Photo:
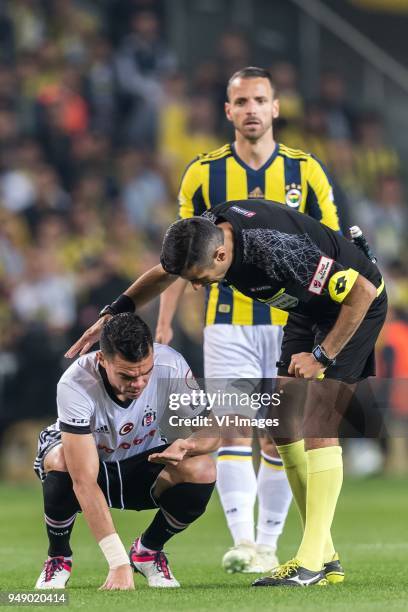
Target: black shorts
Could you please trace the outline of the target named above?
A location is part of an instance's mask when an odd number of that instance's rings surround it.
[[[109,507],[122,509],[141,510],[156,508],[158,505],[154,500],[151,494],[151,491],[160,472],[165,468],[164,464],[149,463],[148,456],[157,452],[161,452],[169,446],[169,444],[164,444],[124,460],[116,462],[101,462],[98,477],[98,483],[102,490],[108,503]]]
[[[165,466],[164,464],[150,463],[147,459],[150,454],[162,451],[170,445],[164,444],[121,461],[111,462],[100,462],[98,483],[110,508],[138,510],[152,509],[158,507],[151,494],[151,490],[158,476]],[[40,479],[44,480],[46,476],[43,467],[43,461],[50,450],[61,443],[61,434],[58,430],[44,429],[39,436],[38,454],[34,463],[34,470]],[[78,512],[80,507],[78,502]]]
[[[343,349],[336,357],[336,364],[326,369],[324,377],[349,382],[354,382],[375,375],[375,344],[385,320],[387,309],[387,296],[385,289],[373,303],[355,334]],[[317,323],[310,318],[294,313],[290,313],[284,331],[280,360],[283,365],[278,368],[278,376],[288,376],[288,368],[293,354],[304,352],[310,353],[315,345],[322,343],[335,322],[333,319]]]

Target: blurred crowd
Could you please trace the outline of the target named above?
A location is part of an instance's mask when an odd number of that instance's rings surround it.
[[[231,140],[232,133],[224,118],[225,83],[235,70],[256,63],[251,38],[238,31],[225,32],[207,57],[193,67],[184,66],[169,45],[162,3],[152,0],[99,0],[13,0],[0,2],[0,427],[15,418],[55,413],[55,384],[67,364],[63,358],[64,349],[96,318],[98,311],[120,293],[145,269],[156,262],[164,228],[177,216],[177,190],[184,168],[198,153],[209,151]],[[389,324],[380,345],[382,369],[385,375],[408,376],[401,337],[408,339],[407,225],[408,209],[401,159],[389,141],[381,114],[370,108],[362,108],[349,90],[345,76],[329,70],[321,74],[320,88],[314,99],[305,99],[300,89],[297,68],[283,58],[271,58],[270,67],[281,100],[281,115],[276,127],[276,138],[289,146],[312,152],[328,166],[336,184],[336,195],[347,224],[360,224],[385,273],[391,304]],[[179,321],[177,338],[188,359],[200,370],[201,332],[201,304],[188,294]],[[154,325],[154,309],[144,314]]]

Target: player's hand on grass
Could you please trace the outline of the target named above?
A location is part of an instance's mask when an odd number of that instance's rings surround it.
[[[318,379],[323,378],[325,369],[320,362],[319,363],[311,353],[302,352],[302,353],[292,355],[291,361],[288,370],[289,374],[299,378],[310,379]]]
[[[162,344],[168,344],[172,341],[173,337],[173,330],[171,326],[169,325],[157,325],[155,335],[155,341]]]
[[[151,454],[148,458],[149,462],[162,464],[176,466],[184,459],[189,452],[195,450],[195,443],[192,441],[180,439],[174,442],[166,449],[160,453],[155,453]]]
[[[103,326],[104,326],[105,322],[111,318],[111,315],[105,315],[97,320],[92,326],[87,329],[84,333],[68,350],[65,354],[65,357],[70,358],[74,358],[79,352],[79,355],[83,355],[89,351],[95,343],[99,340]]]
[[[107,578],[105,582],[98,590],[134,590],[135,588],[134,584],[133,571],[130,565],[126,564],[110,570],[108,574]]]

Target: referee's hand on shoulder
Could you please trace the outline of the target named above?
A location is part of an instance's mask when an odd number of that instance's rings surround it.
[[[169,345],[173,338],[173,330],[171,326],[167,325],[157,325],[155,335],[155,341],[159,343]]]
[[[87,353],[92,347],[100,338],[101,332],[103,327],[105,323],[112,315],[105,315],[97,320],[92,326],[87,329],[84,333],[68,350],[65,354],[65,358],[73,358],[79,353],[81,356]]]

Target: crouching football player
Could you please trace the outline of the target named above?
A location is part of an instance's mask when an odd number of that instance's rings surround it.
[[[109,573],[101,589],[134,589],[133,570],[144,575],[151,587],[179,587],[170,569],[163,547],[170,538],[187,527],[204,513],[215,484],[215,466],[209,454],[218,447],[218,438],[194,433],[186,439],[179,439],[168,445],[158,426],[167,408],[170,394],[191,393],[188,379],[189,367],[181,355],[167,346],[154,344],[148,327],[136,314],[124,313],[113,317],[105,324],[100,341],[101,350],[87,354],[71,365],[60,380],[57,389],[58,421],[40,433],[38,454],[34,468],[42,481],[46,529],[49,541],[48,557],[35,587],[39,589],[60,589],[65,587],[70,577],[72,566],[71,534],[77,513],[81,510],[109,565]],[[133,543],[129,555],[115,530],[109,507],[133,510],[159,508],[150,525]],[[191,405],[184,408],[192,418],[203,411],[203,406]]]

